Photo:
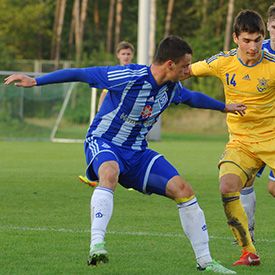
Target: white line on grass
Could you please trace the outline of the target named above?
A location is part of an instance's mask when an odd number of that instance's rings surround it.
[[[40,231],[53,232],[74,233],[90,233],[90,230],[86,229],[78,229],[64,228],[42,227],[30,227],[24,226],[0,225],[0,231]],[[171,233],[149,232],[143,232],[111,231],[107,231],[107,234],[120,235],[142,236],[155,237],[179,238],[185,237],[184,236],[184,234]],[[213,236],[209,236],[211,240],[212,239],[231,240],[232,240],[232,237],[227,237]],[[257,242],[263,242],[274,243],[275,241],[275,240],[265,239],[257,239]]]

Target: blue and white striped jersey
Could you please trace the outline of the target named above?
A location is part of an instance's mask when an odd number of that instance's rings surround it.
[[[271,43],[270,39],[265,39],[267,40],[264,40],[262,47],[263,50],[271,54],[275,55],[275,51],[271,48],[270,41]]]
[[[110,141],[119,146],[130,148],[134,150],[141,150],[146,148],[147,144],[145,137],[156,121],[163,110],[165,110],[172,101],[180,101],[179,94],[176,90],[180,91],[179,83],[167,83],[159,87],[150,72],[150,68],[146,66],[135,65],[131,65],[126,67],[113,67],[104,72],[98,72],[102,76],[107,76],[104,80],[105,86],[108,90],[105,100],[88,131],[87,137],[92,136],[101,137]],[[95,70],[104,70],[107,68],[98,68]]]
[[[159,86],[153,77],[149,66],[135,64],[131,64],[126,66],[110,66],[94,67],[78,69],[67,69],[58,71],[36,78],[37,85],[43,85],[51,83],[74,81],[86,82],[92,87],[109,89],[108,92],[100,109],[89,128],[86,137],[88,141],[91,136],[100,137],[109,141],[118,146],[135,150],[144,150],[147,146],[146,136],[149,131],[160,115],[171,103],[184,103],[190,106],[200,108],[205,108],[217,110],[223,110],[225,107],[224,103],[213,99],[201,93],[190,91],[182,86],[180,82],[173,82],[169,81],[164,84]]]

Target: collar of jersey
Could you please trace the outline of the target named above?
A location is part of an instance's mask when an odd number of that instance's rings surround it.
[[[262,62],[264,55],[263,49],[262,51],[260,60],[256,63],[252,65],[247,65],[242,62],[242,61],[238,56],[238,55],[237,53],[237,57],[240,63],[244,66],[249,67],[253,67]]]

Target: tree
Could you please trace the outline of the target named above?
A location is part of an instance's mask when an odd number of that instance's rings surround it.
[[[171,26],[171,21],[174,5],[174,0],[169,0],[168,3],[166,16],[165,25],[165,33],[164,35],[165,37],[169,35],[170,34]]]
[[[228,9],[226,21],[225,39],[224,42],[224,50],[227,51],[230,49],[230,45],[232,30],[231,32],[233,18],[234,6],[234,0],[229,0],[228,5]]]
[[[106,41],[107,41],[106,49],[109,54],[112,50],[112,40],[113,28],[114,14],[115,0],[110,0],[109,7],[108,20],[107,33],[107,37]]]
[[[49,58],[50,47],[47,46],[51,44],[52,27],[51,16],[52,12],[49,0],[40,1],[36,1],[0,0],[0,21],[1,25],[0,34],[0,60],[2,61],[8,57],[14,64],[15,59],[30,58]]]
[[[72,59],[73,44],[74,38],[75,26],[76,22],[75,24],[76,19],[75,17],[75,13],[77,2],[78,1],[74,1],[73,7],[72,10],[72,14],[71,19],[69,32],[68,49],[68,53],[67,57],[68,59]]]
[[[224,5],[224,0],[219,0],[218,13],[216,19],[216,27],[215,36],[217,37],[221,36],[222,28],[223,16],[222,12],[220,12]]]
[[[80,0],[75,0],[74,5],[73,15],[74,19],[75,46],[76,52],[76,63],[79,64],[81,60],[83,46],[83,42],[84,28],[86,17],[88,4],[88,0],[82,0],[80,4]]]
[[[95,27],[96,34],[98,34],[99,30],[100,26],[99,28],[100,22],[99,9],[98,4],[98,0],[94,0],[94,11],[93,15]]]
[[[122,1],[124,0],[117,0],[116,9],[116,15],[115,32],[115,45],[117,45],[119,43],[120,39],[121,26],[122,18],[122,13],[123,5]]]
[[[55,11],[54,26],[52,40],[51,55],[51,59],[54,59],[55,61],[55,67],[58,68],[60,57],[61,36],[62,34],[64,19],[66,4],[66,0],[57,0],[56,5]]]

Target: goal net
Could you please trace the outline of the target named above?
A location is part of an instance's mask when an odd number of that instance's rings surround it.
[[[80,83],[62,83],[35,87],[31,88],[20,88],[13,85],[8,86],[1,84],[0,87],[0,140],[50,140],[54,142],[83,142],[88,125],[93,118],[95,111],[98,94],[95,90],[91,90],[86,84]],[[5,77],[14,72],[2,72],[0,77],[2,82]],[[29,75],[36,75],[33,73],[26,73]]]

